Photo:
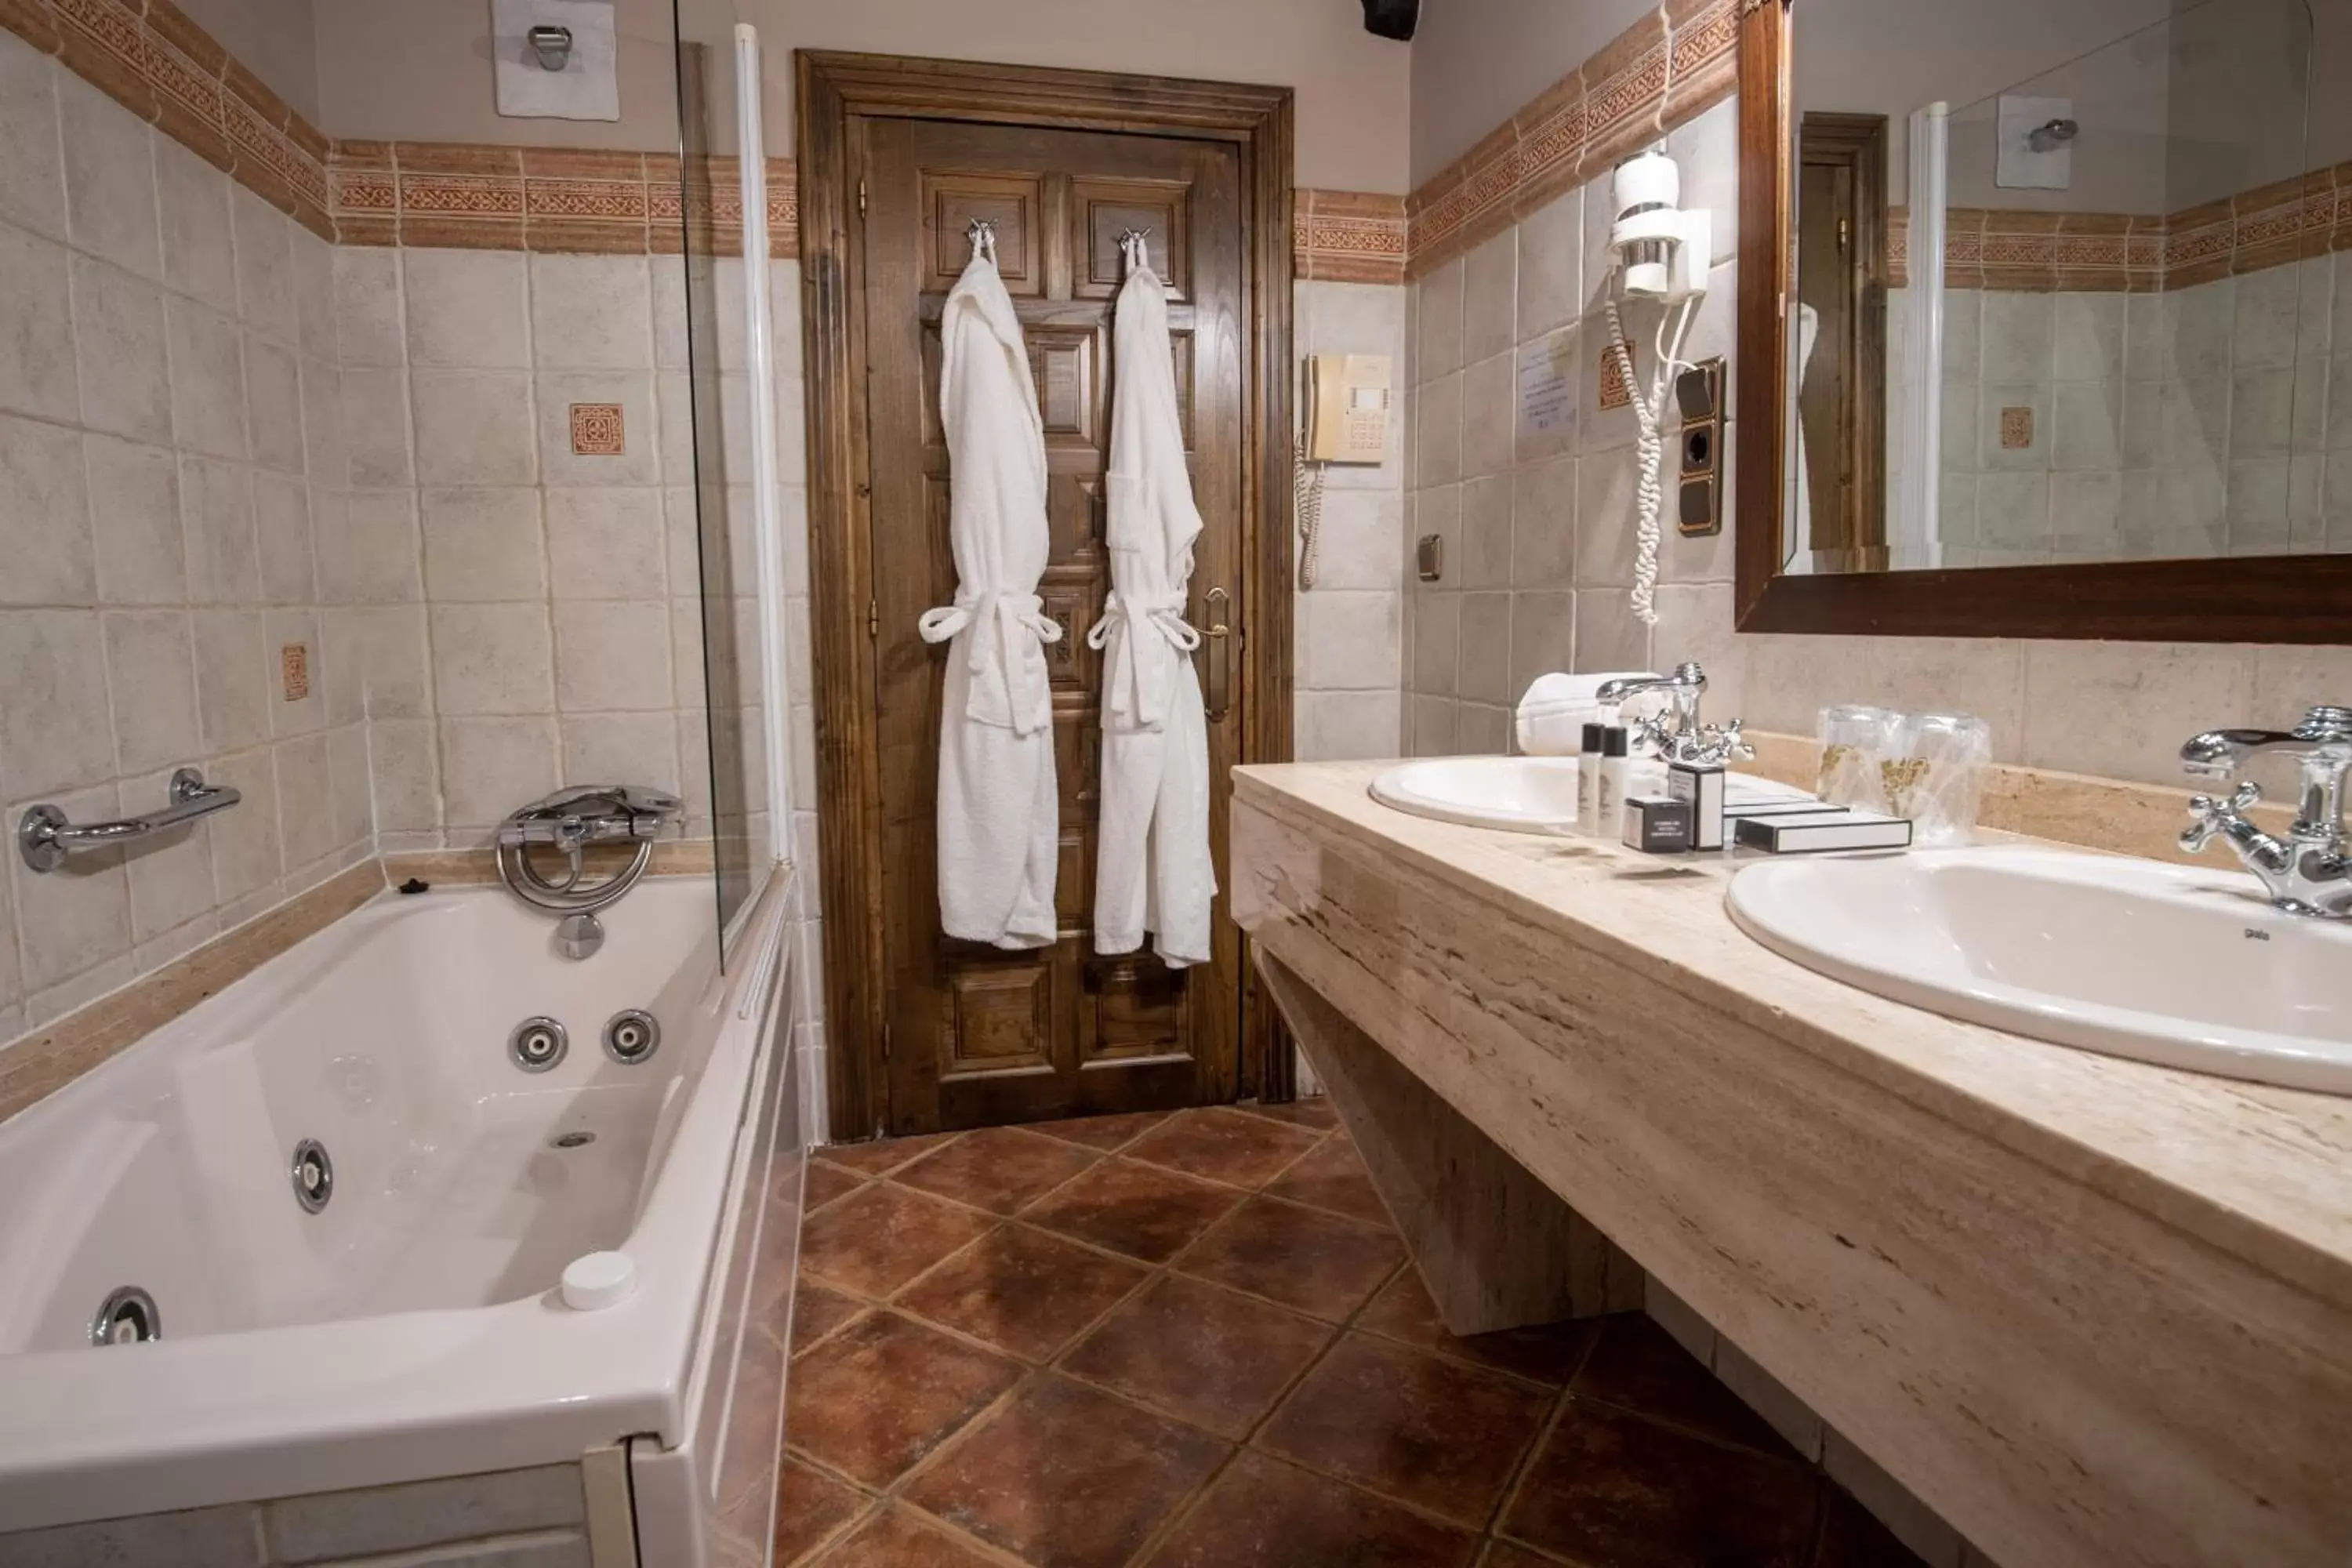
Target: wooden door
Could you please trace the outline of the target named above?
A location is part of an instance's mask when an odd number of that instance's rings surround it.
[[[1887,146],[1885,117],[1816,112],[1801,121],[1799,163],[1798,270],[1800,303],[1816,312],[1815,341],[1798,388],[1798,416],[1805,441],[1812,549],[1826,571],[1885,569],[1886,219],[1884,174]]]
[[[1242,604],[1244,226],[1240,155],[1230,142],[876,116],[852,121],[866,206],[862,217],[875,632],[889,1129],[896,1133],[1226,1100],[1236,1093],[1241,954],[1221,897],[1213,912],[1217,961],[1176,972],[1150,952],[1104,958],[1092,950],[1102,658],[1084,644],[1110,585],[1105,538],[1113,299],[1123,279],[1118,235],[1144,227],[1153,265],[1169,281],[1176,377],[1196,501],[1203,520],[1192,584],[1193,623],[1206,630],[1211,590]],[[1045,428],[1051,557],[1038,592],[1064,637],[1047,647],[1061,813],[1057,942],[1039,951],[1010,953],[941,934],[936,886],[935,794],[947,646],[924,644],[916,629],[924,610],[950,602],[957,584],[949,543],[950,471],[937,406],[941,309],[970,253],[966,226],[976,217],[994,222],[999,268],[1021,319]],[[1213,857],[1225,865],[1228,770],[1242,755],[1238,636],[1195,657],[1233,659],[1232,700],[1210,721]]]

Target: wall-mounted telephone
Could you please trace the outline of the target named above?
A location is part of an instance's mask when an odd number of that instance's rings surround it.
[[[1306,387],[1307,441],[1305,457],[1310,461],[1378,464],[1383,459],[1391,404],[1391,361],[1386,355],[1315,355],[1307,361]]]
[[[1390,358],[1379,355],[1320,355],[1305,361],[1302,405],[1304,431],[1295,468],[1295,506],[1301,540],[1298,578],[1301,588],[1313,589],[1319,571],[1319,531],[1326,468],[1331,463],[1378,465],[1384,459],[1391,398]]]

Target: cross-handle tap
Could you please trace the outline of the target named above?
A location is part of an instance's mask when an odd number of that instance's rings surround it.
[[[1718,727],[1700,723],[1699,704],[1707,685],[1706,674],[1697,662],[1684,662],[1670,676],[1623,678],[1604,682],[1594,694],[1596,702],[1614,706],[1644,693],[1665,692],[1670,706],[1665,716],[1643,719],[1635,727],[1641,739],[1659,756],[1668,761],[1716,765],[1753,757],[1756,752],[1741,734],[1741,720]]]
[[[2198,854],[2220,837],[2264,887],[2273,904],[2291,912],[2335,918],[2352,918],[2352,859],[2347,859],[2344,812],[2347,775],[2352,777],[2352,707],[2315,706],[2292,732],[2236,729],[2203,732],[2184,744],[2181,754],[2186,770],[2205,776],[2230,779],[2256,756],[2277,755],[2295,761],[2302,775],[2297,816],[2284,838],[2261,831],[2245,815],[2263,796],[2259,785],[2242,783],[2227,802],[2200,795],[2189,802],[2194,822],[2179,837],[2183,850]]]

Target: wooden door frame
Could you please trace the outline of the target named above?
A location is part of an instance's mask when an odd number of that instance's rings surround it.
[[[1883,562],[1886,542],[1886,300],[1890,275],[1886,174],[1889,126],[1888,116],[1808,110],[1799,120],[1798,165],[1843,168],[1852,176],[1853,206],[1847,266],[1840,283],[1846,305],[1844,342],[1835,345],[1844,363],[1844,406],[1839,422],[1840,458],[1853,493],[1857,530],[1843,547],[1864,558],[1874,551]]]
[[[1241,555],[1244,615],[1243,762],[1281,762],[1292,758],[1292,570],[1288,528],[1292,273],[1293,92],[1282,88],[987,63],[803,49],[795,51],[798,176],[805,377],[812,625],[830,1129],[835,1139],[866,1138],[889,1126],[880,779],[876,726],[876,645],[867,624],[873,581],[862,253],[856,205],[863,174],[848,129],[853,116],[887,116],[1180,136],[1234,143],[1243,163],[1244,256],[1251,299],[1245,328]],[[1243,945],[1240,1068],[1243,1091],[1289,1098],[1291,1058]]]

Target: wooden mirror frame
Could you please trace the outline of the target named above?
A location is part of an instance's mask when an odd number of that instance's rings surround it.
[[[2352,554],[2307,554],[1800,575],[1781,572],[1789,413],[1783,377],[1772,372],[1787,361],[1787,304],[1792,294],[1795,142],[1791,131],[1792,0],[1744,0],[1738,65],[1739,251],[1736,618],[1739,632],[1898,636],[2317,644],[2352,643]]]

